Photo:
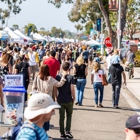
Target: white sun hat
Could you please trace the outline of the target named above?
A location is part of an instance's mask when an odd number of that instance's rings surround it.
[[[53,109],[60,108],[60,104],[59,106],[56,102],[54,102],[50,95],[44,93],[38,92],[40,93],[33,94],[30,98],[28,102],[28,105],[26,109],[25,110],[24,115],[26,119],[30,119],[29,120],[34,118],[42,114],[46,114],[50,113]]]

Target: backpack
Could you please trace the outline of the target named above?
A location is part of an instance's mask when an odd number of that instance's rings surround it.
[[[28,70],[25,66],[20,69],[19,70],[19,74],[23,74],[23,77],[28,78]],[[21,62],[19,65],[20,67]]]
[[[39,135],[37,131],[34,127],[33,125],[29,124],[23,124],[22,126],[20,125],[13,127],[7,132],[2,136],[2,139],[9,140],[16,140],[16,138],[18,134],[21,130],[25,128],[29,128],[33,130],[34,131],[36,135],[36,139],[34,140],[40,140]]]

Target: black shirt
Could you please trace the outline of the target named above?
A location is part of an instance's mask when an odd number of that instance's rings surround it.
[[[23,67],[25,70],[25,74],[24,72],[25,76],[25,79],[29,79],[29,75],[28,70],[29,64],[26,62],[21,62],[15,66],[15,69],[19,70],[18,71],[18,73],[19,75]]]
[[[119,64],[114,64],[116,65],[111,65],[109,69],[109,72],[111,75],[112,84],[121,84],[122,82],[122,76],[121,75],[124,70],[122,66]]]
[[[78,64],[75,64],[74,66],[76,70],[76,77],[79,79],[86,79],[85,71],[86,67],[86,66],[87,65],[83,64],[79,66]]]
[[[68,75],[67,74],[65,78],[66,80],[65,84],[61,87],[58,88],[59,93],[57,98],[57,102],[60,103],[69,103],[73,101],[72,97],[71,88],[71,84],[74,84],[73,77],[74,76]],[[62,76],[63,75],[57,75],[56,78],[57,81],[60,81]]]

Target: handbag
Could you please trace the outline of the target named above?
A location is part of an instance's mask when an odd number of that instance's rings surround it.
[[[102,84],[103,86],[107,86],[108,84],[106,77],[104,73],[104,70],[102,76],[101,74]]]

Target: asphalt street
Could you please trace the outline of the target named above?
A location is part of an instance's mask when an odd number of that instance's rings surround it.
[[[139,108],[140,104],[127,89],[122,89],[121,92],[119,104],[120,109],[114,109],[112,106],[111,98],[112,99],[111,85],[106,86],[104,92],[104,98],[103,103],[104,107],[102,108],[95,108],[94,105],[95,105],[94,100],[94,94],[93,87],[90,83],[90,70],[89,69],[89,73],[87,78],[87,82],[84,94],[83,105],[84,106],[78,106],[74,105],[72,120],[72,122],[71,131],[74,137],[74,140],[125,140],[125,132],[124,134],[125,123],[126,119],[131,115],[133,115],[140,112]],[[54,115],[52,116],[50,130],[48,133],[52,138],[54,140],[59,140],[60,135],[59,130],[59,115],[58,110],[56,110]],[[0,135],[2,135],[8,129],[4,127],[0,127]],[[29,91],[31,90],[31,85],[33,84],[30,84]]]

